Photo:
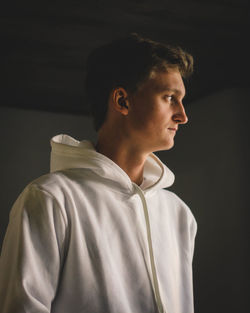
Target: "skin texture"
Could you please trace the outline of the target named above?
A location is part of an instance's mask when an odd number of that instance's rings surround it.
[[[152,152],[171,149],[174,144],[174,138],[180,124],[184,124],[188,121],[182,101],[185,94],[185,87],[181,76],[177,68],[172,68],[164,72],[156,72],[146,81],[143,84],[136,93],[130,94],[122,87],[118,87],[112,90],[110,94],[108,106],[108,112],[106,120],[98,133],[98,138],[96,146],[97,151],[107,156],[121,167],[127,174],[133,182],[140,185],[143,179],[143,170],[145,161],[148,155]],[[126,104],[127,108],[120,105],[121,101]]]

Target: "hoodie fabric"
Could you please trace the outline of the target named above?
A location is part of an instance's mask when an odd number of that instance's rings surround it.
[[[164,189],[174,183],[174,175],[154,154],[150,154],[145,163],[143,184],[139,186],[132,182],[127,174],[114,162],[96,151],[90,141],[78,141],[67,135],[59,135],[51,138],[51,172],[31,182],[18,197],[10,213],[10,220],[4,240],[0,262],[0,312],[5,313],[153,313],[193,313],[192,261],[197,224],[188,206],[174,193]]]

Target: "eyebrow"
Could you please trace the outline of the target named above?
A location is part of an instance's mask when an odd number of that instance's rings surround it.
[[[158,91],[156,92],[160,92],[160,93],[165,91],[169,91],[174,92],[178,94],[182,94],[182,92],[178,89],[172,88],[168,88],[170,87],[166,86],[162,85],[164,86],[157,86],[154,88]],[[184,98],[186,94],[185,92],[184,96]]]

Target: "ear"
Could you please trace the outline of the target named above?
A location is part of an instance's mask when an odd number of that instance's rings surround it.
[[[118,87],[113,90],[112,99],[113,108],[118,112],[119,112],[124,115],[127,115],[129,111],[129,106],[128,95],[126,91],[123,87]]]

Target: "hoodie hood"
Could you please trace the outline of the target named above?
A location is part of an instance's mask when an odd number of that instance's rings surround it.
[[[96,151],[92,142],[85,140],[79,141],[68,135],[62,134],[53,137],[50,142],[52,150],[51,149],[50,172],[68,169],[77,168],[84,168],[91,170],[99,176],[115,182],[119,187],[119,188],[125,192],[132,192],[134,188],[133,184],[126,172],[120,168],[117,164],[107,157]],[[168,187],[172,185],[174,181],[174,174],[160,160],[155,154],[151,153],[148,157],[145,163],[143,176],[144,178],[143,182],[140,187],[145,193],[150,193],[156,190]]]

